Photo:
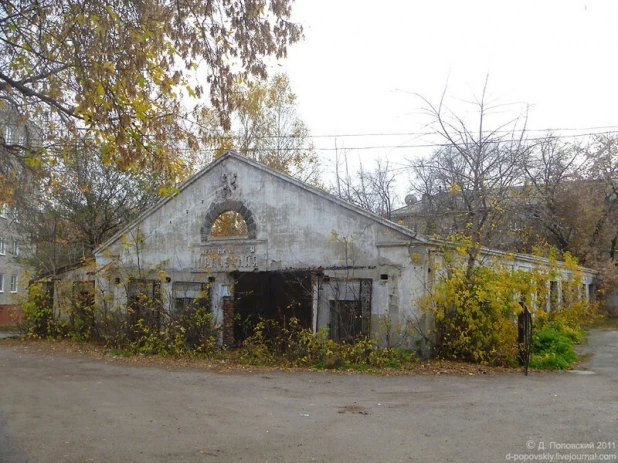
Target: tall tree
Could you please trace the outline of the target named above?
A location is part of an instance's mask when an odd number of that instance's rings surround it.
[[[155,165],[173,179],[184,166],[168,143],[170,137],[182,140],[188,149],[197,148],[197,139],[183,123],[185,113],[182,98],[207,96],[223,127],[230,127],[230,114],[236,104],[231,92],[238,80],[266,79],[266,57],[284,57],[289,44],[296,42],[301,36],[301,27],[290,21],[292,0],[136,0],[26,0],[19,2],[0,0],[0,101],[10,104],[19,113],[20,123],[35,123],[41,130],[39,150],[29,152],[24,163],[34,165],[48,159],[44,156],[52,149],[60,156],[71,156],[73,140],[86,135],[97,139],[103,147],[103,157],[124,169]],[[1,154],[20,153],[19,145],[0,138],[0,144],[11,149]]]
[[[162,175],[155,173],[127,173],[104,161],[99,147],[82,140],[70,158],[55,165],[43,183],[39,183],[35,193],[17,198],[16,203],[20,217],[17,229],[28,242],[29,252],[24,253],[28,258],[29,262],[37,271],[54,274],[61,267],[91,256],[96,248],[123,226],[157,201],[161,197],[157,194],[160,185],[163,181]]]
[[[457,210],[457,230],[468,236],[470,243],[468,254],[468,270],[472,271],[481,247],[492,245],[498,230],[497,225],[503,222],[512,200],[513,188],[521,178],[521,167],[524,159],[529,153],[525,130],[526,118],[518,117],[490,126],[490,117],[495,109],[487,102],[487,81],[481,95],[475,102],[476,122],[470,123],[447,108],[444,102],[445,94],[436,106],[424,98],[435,132],[443,141],[444,147],[434,152],[431,156],[414,166],[421,179],[432,179],[432,192],[419,192],[431,195],[436,188],[442,192],[447,192],[452,202],[449,214]],[[428,185],[425,180],[416,185]]]
[[[284,74],[276,74],[266,82],[238,85],[234,91],[235,104],[231,119],[232,123],[230,130],[219,132],[218,136],[211,137],[210,141],[219,152],[225,149],[235,149],[245,156],[258,161],[270,167],[298,178],[309,183],[318,184],[320,175],[318,158],[310,138],[309,130],[298,114],[297,107],[297,98],[292,90],[288,76]],[[205,124],[214,124],[211,118]]]
[[[530,153],[523,164],[525,179],[524,185],[520,197],[520,208],[526,220],[528,233],[546,241],[561,251],[573,251],[570,246],[576,227],[574,222],[569,216],[569,209],[573,210],[574,204],[569,198],[573,192],[582,186],[580,181],[582,177],[577,174],[583,163],[580,149],[575,145],[565,143],[556,137],[549,134],[530,148]]]
[[[609,135],[597,135],[586,149],[584,153],[584,169],[582,175],[586,188],[578,188],[577,194],[581,207],[582,224],[587,230],[585,241],[581,242],[583,256],[596,253],[595,260],[608,259],[614,261],[618,256],[618,137]]]
[[[396,192],[396,176],[389,166],[388,160],[376,160],[372,170],[367,170],[361,163],[355,176],[350,175],[347,154],[344,150],[341,157],[337,154],[336,165],[336,184],[330,188],[331,192],[341,198],[360,207],[390,220],[394,205],[398,199]]]

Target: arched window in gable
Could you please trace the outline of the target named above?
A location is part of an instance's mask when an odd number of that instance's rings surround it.
[[[238,212],[230,210],[222,213],[216,218],[210,229],[209,238],[213,239],[230,238],[248,238],[248,227],[243,217]]]
[[[238,238],[256,239],[257,233],[257,225],[252,213],[241,201],[233,200],[228,200],[211,204],[210,210],[206,215],[201,230],[201,236],[202,242],[206,242],[212,239]]]

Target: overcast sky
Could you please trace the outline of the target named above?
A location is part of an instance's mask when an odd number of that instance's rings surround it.
[[[348,148],[355,157],[360,155],[370,164],[374,157],[387,157],[395,164],[407,158],[427,153],[428,148],[392,148],[404,145],[421,145],[437,141],[432,137],[414,135],[426,131],[430,120],[423,110],[424,104],[417,93],[436,103],[447,85],[447,103],[460,114],[471,115],[472,107],[463,103],[480,95],[487,75],[489,100],[514,116],[524,112],[530,104],[528,127],[535,130],[554,128],[576,129],[562,132],[566,135],[592,132],[591,127],[618,126],[618,1],[522,0],[515,1],[435,0],[295,0],[293,17],[305,27],[305,41],[290,47],[288,59],[274,68],[288,73],[299,102],[301,116],[315,137],[314,143],[331,160],[336,139],[322,135],[337,135],[337,146]],[[346,137],[341,135],[411,133],[403,136]],[[372,150],[351,150],[371,146],[384,147]]]

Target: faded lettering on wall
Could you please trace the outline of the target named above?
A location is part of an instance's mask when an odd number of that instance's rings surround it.
[[[223,245],[219,246],[215,246],[201,247],[199,255],[199,267],[211,271],[252,270],[258,267],[263,258],[255,245]]]

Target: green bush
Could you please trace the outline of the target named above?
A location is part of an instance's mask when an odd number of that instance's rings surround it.
[[[157,301],[145,301],[140,312],[147,315],[143,317],[136,317],[135,313],[122,314],[116,313],[113,318],[121,317],[120,324],[117,319],[112,325],[121,332],[108,333],[108,344],[114,347],[128,350],[134,353],[165,356],[177,356],[199,354],[210,356],[219,349],[217,342],[217,329],[214,324],[212,315],[207,307],[193,307],[189,309],[184,309],[180,312],[164,313]]]
[[[583,341],[584,333],[582,329],[575,329],[563,324],[551,322],[546,324],[535,332],[533,336],[532,353],[529,365],[531,368],[546,369],[567,369],[574,362],[578,360],[577,356],[574,349],[574,344],[578,344]]]
[[[99,306],[72,303],[68,310],[69,317],[60,333],[77,341],[89,341],[102,342],[109,348],[136,354],[171,356],[202,354],[210,356],[219,349],[217,342],[217,330],[212,315],[206,306],[187,307],[180,311],[165,311],[160,300],[142,296],[125,310],[116,308],[110,309],[104,303]]]
[[[85,341],[93,339],[95,337],[96,325],[95,320],[96,308],[94,303],[79,303],[77,302],[72,304],[70,311],[67,330],[68,330],[67,335],[75,341]]]

